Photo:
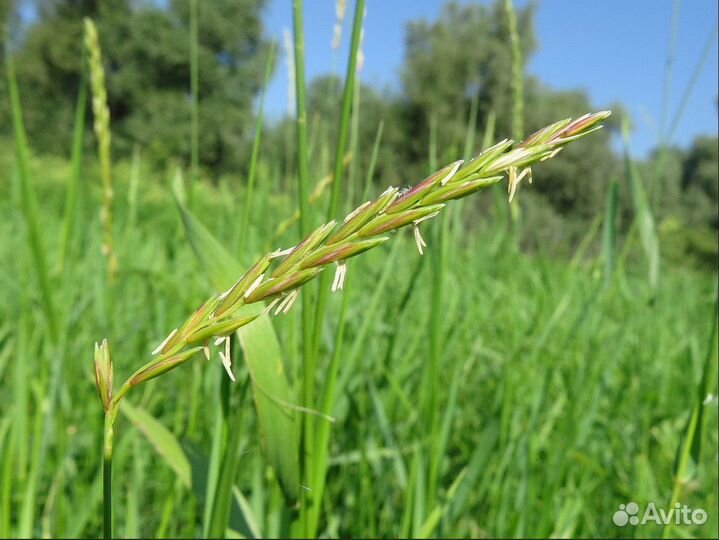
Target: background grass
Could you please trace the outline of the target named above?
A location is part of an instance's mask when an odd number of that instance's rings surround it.
[[[410,231],[350,263],[345,292],[335,295],[303,293],[303,307],[273,320],[294,402],[333,417],[302,414],[301,507],[287,500],[264,452],[241,351],[235,346],[236,383],[231,385],[217,359],[194,361],[132,391],[116,426],[113,485],[115,535],[128,537],[325,535],[353,536],[717,536],[717,412],[716,385],[717,273],[706,267],[663,260],[649,196],[627,146],[624,176],[606,183],[606,203],[573,244],[547,242],[559,225],[510,212],[498,189],[467,200],[436,222],[428,236],[430,253],[419,257]],[[366,126],[358,108],[361,86],[348,77],[340,117],[315,117],[297,131],[297,156],[290,146],[280,155],[262,145],[259,115],[248,180],[234,173],[207,179],[198,165],[203,100],[192,101],[193,155],[187,187],[182,168],[169,164],[165,172],[143,161],[141,149],[114,164],[113,239],[119,264],[116,279],[109,284],[98,216],[102,198],[99,163],[82,146],[83,90],[78,98],[76,136],[67,142],[71,160],[31,153],[32,143],[17,135],[17,160],[10,144],[0,145],[0,291],[0,410],[0,536],[97,536],[102,529],[101,470],[102,413],[92,376],[92,342],[108,337],[118,382],[147,360],[152,349],[215,289],[213,278],[233,261],[213,259],[212,250],[193,250],[173,197],[191,200],[193,213],[235,258],[244,264],[271,249],[296,243],[296,226],[277,227],[296,214],[307,231],[334,214],[382,191],[373,182],[384,125]],[[677,502],[708,511],[708,521],[702,526],[619,528],[612,523],[613,512],[629,501],[666,508]],[[430,110],[427,156],[415,169],[436,169],[450,151]],[[359,161],[359,129],[371,129],[376,135],[368,167]],[[475,153],[476,99],[469,110],[463,154]],[[304,112],[303,63],[297,56],[298,111]],[[618,210],[619,186],[631,186],[632,207]],[[352,59],[359,45],[362,9],[354,14]],[[487,118],[484,147],[493,141],[494,121]],[[343,182],[314,189],[331,172]],[[514,103],[514,127],[521,130],[521,103]],[[193,88],[203,70],[192,61]],[[299,183],[289,165],[300,156]],[[19,94],[14,94],[13,111],[20,118]],[[591,137],[577,143],[578,151],[592,144]],[[518,198],[532,195],[524,184]]]
[[[445,275],[442,326],[444,341],[436,388],[445,447],[439,462],[437,502],[442,508],[434,535],[621,535],[610,519],[621,501],[669,503],[673,489],[674,461],[700,380],[709,342],[716,291],[715,275],[674,267],[665,267],[654,302],[637,242],[605,288],[601,258],[588,254],[569,264],[542,248],[529,256],[509,248],[493,219],[472,217],[453,240]],[[141,168],[136,225],[128,224],[128,199],[116,196],[117,245],[120,269],[114,295],[113,327],[107,326],[100,230],[95,224],[101,189],[88,181],[96,166],[89,162],[78,193],[77,218],[87,225],[76,228],[61,285],[53,293],[62,309],[61,366],[57,401],[48,410],[48,391],[59,356],[48,336],[18,200],[17,183],[3,183],[0,202],[5,232],[2,243],[0,351],[0,451],[3,467],[0,512],[1,535],[96,535],[100,528],[99,447],[102,419],[92,379],[92,342],[107,335],[118,375],[125,375],[145,359],[156,343],[210,292],[209,284],[184,237],[169,194],[169,179],[149,183]],[[331,535],[418,535],[434,508],[422,506],[419,467],[431,448],[417,397],[426,356],[431,266],[421,266],[409,233],[352,263],[344,327],[345,350],[338,377],[347,381],[334,409],[326,496],[320,530]],[[192,464],[192,486],[185,486],[141,432],[119,419],[115,461],[116,531],[118,535],[198,535],[202,512],[202,464],[209,456],[222,367],[214,358],[210,365],[198,360],[140,388],[129,400],[149,412],[180,440]],[[243,451],[236,484],[260,535],[282,532],[280,493],[262,459],[253,410],[247,407],[241,444]],[[710,511],[706,525],[681,529],[703,537],[717,532],[716,399],[705,407],[701,460],[686,479],[681,502]],[[47,253],[55,255],[65,184],[72,171],[69,163],[33,157],[29,167],[36,186]],[[270,187],[277,181],[265,173],[258,175],[248,251],[258,255],[280,219],[295,210],[291,196]],[[230,242],[242,193],[233,183],[229,201],[221,190],[198,182],[195,200],[197,213],[220,239]],[[301,384],[300,309],[274,320],[294,385]],[[131,164],[116,165],[117,193],[127,193]],[[316,379],[321,382],[333,343],[321,343]],[[330,331],[337,325],[340,299],[331,297],[325,322]],[[464,478],[449,500],[448,490],[460,473]],[[46,420],[50,421],[47,440],[40,435]],[[244,530],[237,513],[233,528]],[[641,534],[659,535],[648,525]],[[324,205],[311,207],[321,216]]]

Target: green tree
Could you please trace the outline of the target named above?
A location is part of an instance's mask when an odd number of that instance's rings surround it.
[[[471,100],[477,93],[480,124],[492,110],[497,116],[497,133],[501,136],[511,133],[511,55],[508,26],[501,2],[495,2],[489,6],[452,2],[445,5],[437,21],[431,22],[423,20],[412,22],[407,27],[405,40],[406,52],[402,75],[405,98],[404,119],[412,146],[410,159],[427,155],[427,136],[430,116],[434,115],[437,122],[438,143],[454,156],[461,153],[466,132]],[[517,11],[517,24],[524,61],[534,49],[533,9],[532,4]]]
[[[537,168],[533,190],[541,194],[560,215],[586,221],[591,220],[603,207],[609,179],[620,172],[619,163],[610,146],[612,125],[609,121],[607,127],[595,135],[591,144],[579,143],[562,150],[562,160],[548,160],[545,167]],[[531,78],[526,85],[525,125],[528,134],[557,119],[569,117],[576,117],[594,108],[583,91],[552,91]]]
[[[189,68],[189,0],[174,0],[167,5],[149,2],[82,0],[46,0],[39,5],[37,21],[27,28],[17,52],[18,75],[25,104],[28,130],[37,149],[65,153],[72,124],[72,110],[83,65],[82,17],[89,16],[95,20],[99,30],[107,76],[108,97],[116,152],[127,154],[136,142],[147,149],[146,155],[161,162],[176,157],[189,161],[190,128]],[[245,140],[252,126],[252,100],[260,88],[266,42],[263,36],[260,14],[264,2],[251,0],[215,0],[199,4],[199,43],[201,127],[200,154],[202,163],[213,169],[238,166],[242,161]]]
[[[380,185],[402,181],[411,182],[412,178],[404,175],[403,161],[397,157],[406,143],[405,135],[401,122],[398,98],[385,91],[380,91],[370,86],[361,84],[359,91],[359,120],[357,136],[358,155],[352,157],[356,171],[363,175],[369,167],[374,143],[379,125],[383,122],[382,138],[375,166],[374,181]],[[336,119],[340,107],[344,81],[333,75],[314,78],[308,86],[307,95],[309,116],[315,131],[316,140],[321,141],[315,148],[324,144],[326,148],[333,149],[338,127]],[[357,181],[364,183],[364,175]],[[324,167],[329,171],[329,163]]]
[[[719,228],[718,208],[719,200],[719,141],[718,137],[700,136],[694,140],[686,155],[682,169],[682,182],[688,219],[692,223],[697,224],[708,225],[714,228]]]

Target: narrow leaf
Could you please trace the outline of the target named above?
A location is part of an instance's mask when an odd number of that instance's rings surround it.
[[[189,461],[177,439],[165,426],[143,408],[133,406],[125,399],[120,408],[133,425],[144,435],[156,451],[176,474],[181,483],[187,488],[191,487],[191,469]]]

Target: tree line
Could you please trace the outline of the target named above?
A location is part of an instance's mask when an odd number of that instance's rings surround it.
[[[18,24],[23,7],[19,1],[0,0],[0,17],[7,21],[8,37],[21,88],[28,133],[36,152],[66,155],[72,129],[73,109],[83,72],[82,18],[93,17],[99,29],[104,57],[115,156],[121,158],[139,146],[150,161],[160,165],[171,160],[190,162],[189,1],[145,2],[129,0],[41,0],[35,3],[31,20],[25,25]],[[357,155],[351,158],[357,171],[367,170],[379,124],[384,125],[375,174],[377,185],[413,183],[426,174],[430,133],[436,138],[439,161],[448,162],[462,156],[469,130],[477,148],[490,126],[495,139],[512,136],[512,62],[508,23],[501,1],[485,5],[446,3],[436,21],[413,21],[405,28],[405,52],[399,89],[391,91],[362,84],[358,90]],[[200,159],[207,177],[245,174],[252,140],[255,98],[260,90],[269,41],[261,23],[265,0],[217,0],[199,3],[199,47],[201,119]],[[716,137],[698,137],[688,149],[660,148],[640,165],[659,227],[676,240],[676,256],[683,256],[689,250],[712,262],[716,258],[718,150]],[[526,199],[527,217],[540,231],[560,223],[565,240],[577,240],[603,207],[610,178],[623,178],[623,158],[611,147],[617,123],[592,138],[592,143],[569,147],[561,160],[552,160],[536,172],[535,185]],[[613,108],[615,119],[621,116],[621,104],[592,104],[584,91],[556,91],[524,72],[524,128],[527,133],[556,120],[599,108]],[[328,74],[308,83],[308,106],[315,152],[333,145],[343,81]],[[288,178],[294,173],[290,117],[268,126],[262,156]],[[536,47],[533,4],[515,11],[524,66]],[[10,134],[8,99],[0,100],[0,136]],[[630,215],[629,186],[622,186],[619,215]],[[671,236],[678,229],[690,233]],[[0,89],[7,96],[3,77]]]

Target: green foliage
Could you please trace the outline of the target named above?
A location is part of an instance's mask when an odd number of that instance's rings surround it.
[[[546,167],[538,168],[535,175],[536,184],[531,188],[542,195],[559,215],[586,223],[603,208],[609,178],[619,172],[619,164],[610,146],[612,132],[611,125],[607,128],[595,134],[591,144],[584,144],[584,141],[562,150],[562,160],[551,160],[546,163]],[[591,104],[583,91],[550,91],[535,80],[531,80],[527,86],[526,105],[526,116],[527,132],[530,133],[546,125],[553,120],[575,116]]]
[[[404,112],[408,132],[429,134],[429,114],[436,114],[438,125],[438,142],[455,156],[465,139],[466,125],[472,94],[479,93],[479,119],[486,118],[491,110],[497,113],[497,134],[511,134],[512,84],[512,55],[509,45],[509,29],[502,2],[496,2],[489,6],[451,2],[444,7],[438,20],[433,22],[417,21],[409,24],[405,40],[406,56],[402,72],[403,89],[408,101]],[[522,58],[527,59],[534,48],[532,21],[533,10],[531,6],[515,11]],[[417,143],[409,150],[415,154],[425,155],[427,140],[419,137]]]
[[[708,225],[716,229],[719,228],[719,219],[717,215],[717,205],[719,198],[719,142],[718,137],[698,137],[693,143],[684,160],[681,175],[681,185],[688,202],[687,207],[692,209],[692,222]]]
[[[611,128],[575,144],[535,170],[534,185],[519,187],[524,236],[518,250],[508,243],[506,226],[491,210],[507,208],[504,193],[481,196],[453,217],[444,250],[430,237],[427,255],[419,257],[410,233],[351,262],[344,297],[331,296],[319,335],[316,368],[308,377],[302,370],[301,313],[297,305],[289,314],[254,322],[235,349],[236,384],[229,381],[216,357],[206,363],[199,355],[133,394],[133,406],[118,417],[114,456],[115,532],[130,537],[289,536],[305,502],[316,496],[306,528],[325,537],[492,536],[613,537],[612,514],[622,501],[654,502],[668,509],[674,499],[709,510],[717,505],[717,432],[716,371],[717,138],[698,138],[688,150],[662,147],[645,162],[630,162],[647,189],[640,208],[634,206],[629,179],[610,146]],[[37,25],[11,35],[24,111],[31,137],[18,136],[19,160],[8,138],[0,144],[0,289],[0,389],[0,536],[89,537],[101,532],[100,411],[92,380],[91,342],[106,336],[112,342],[115,377],[122,379],[205,298],[222,287],[209,284],[204,273],[232,280],[241,269],[236,261],[297,242],[294,230],[275,239],[276,225],[297,211],[293,120],[266,127],[254,151],[251,200],[243,176],[249,155],[250,105],[267,62],[257,3],[243,0],[200,2],[199,122],[202,165],[221,172],[216,185],[199,179],[193,207],[197,222],[177,216],[168,185],[183,178],[174,160],[190,163],[189,0],[162,2],[41,1]],[[427,159],[445,162],[473,153],[475,142],[508,136],[512,130],[510,39],[501,1],[488,6],[456,4],[446,8],[438,21],[410,25],[403,87],[395,93],[358,85],[342,196],[355,204],[391,185],[415,183],[426,175]],[[79,81],[82,14],[99,22],[113,125],[116,250],[124,262],[116,283],[110,327],[97,215],[101,189],[84,178],[98,178],[99,164],[81,148]],[[310,192],[333,171],[343,82],[328,76],[308,82],[306,175]],[[584,92],[557,92],[525,76],[524,132],[592,108]],[[645,302],[650,288],[639,236],[631,224],[644,211],[654,214],[663,270],[651,306]],[[316,469],[302,476],[297,420],[314,418],[316,453],[302,457]],[[517,11],[518,37],[525,63],[533,50],[532,7]],[[305,208],[310,226],[325,218],[331,183]],[[717,536],[716,512],[703,527],[666,529],[666,535]],[[295,405],[306,379],[319,389],[311,411]],[[10,127],[10,107],[0,98],[0,130]],[[431,342],[439,361],[427,378],[427,348]],[[441,302],[432,301],[430,280],[442,279]],[[44,321],[51,295],[57,324]],[[438,406],[434,419],[424,411],[427,402]],[[250,206],[242,225],[237,209]],[[256,406],[245,395],[252,384]],[[242,232],[242,253],[234,249]]]
[[[438,383],[442,422],[448,414],[444,457],[440,460],[437,503],[417,515],[416,529],[439,536],[516,535],[598,536],[616,534],[610,518],[620,500],[671,501],[675,458],[697,400],[712,320],[716,275],[666,264],[654,306],[641,302],[647,287],[644,267],[617,261],[616,277],[599,297],[596,292],[603,284],[601,259],[588,257],[574,270],[560,258],[514,253],[495,241],[502,232],[482,219],[465,229],[448,267],[443,329],[447,336]],[[100,531],[97,441],[102,428],[92,376],[91,343],[105,334],[112,343],[116,377],[124,376],[211,291],[189,243],[183,238],[170,193],[161,181],[148,181],[139,192],[136,226],[117,238],[118,253],[133,264],[118,274],[115,327],[108,334],[96,310],[103,297],[94,277],[103,267],[96,213],[100,192],[93,189],[77,203],[82,224],[75,229],[75,243],[86,246],[68,267],[56,302],[68,306],[72,332],[66,339],[70,358],[87,360],[67,362],[62,374],[60,398],[51,411],[57,427],[46,459],[31,484],[33,426],[41,419],[52,356],[41,340],[43,324],[29,256],[22,234],[10,234],[0,246],[1,269],[0,283],[8,291],[26,290],[33,303],[24,307],[20,293],[0,296],[0,462],[12,472],[0,476],[8,491],[0,490],[0,508],[10,510],[4,536],[19,536],[18,510],[32,491],[37,503],[28,508],[26,536],[70,536],[93,537]],[[428,264],[412,279],[419,258],[410,233],[354,262],[347,277],[352,280],[344,326],[345,338],[329,445],[327,491],[318,530],[326,536],[402,536],[402,516],[421,506],[429,456],[418,411],[428,314]],[[156,380],[133,396],[132,404],[150,414],[178,440],[190,465],[191,489],[178,479],[187,477],[184,457],[177,457],[181,478],[158,450],[165,442],[147,440],[122,416],[118,419],[115,458],[116,533],[122,535],[130,515],[127,494],[133,492],[140,510],[136,521],[138,536],[155,536],[167,511],[166,536],[200,536],[204,509],[196,487],[206,475],[216,417],[221,414],[219,376],[226,377],[216,357],[208,363],[200,357]],[[263,454],[257,414],[245,398],[235,485],[247,500],[262,536],[287,536],[285,505],[278,482]],[[702,451],[692,481],[680,502],[711,509],[716,504],[716,408],[714,402],[704,407]],[[295,208],[285,194],[269,194],[274,178],[259,174],[248,252],[256,253],[279,220]],[[30,170],[59,170],[49,177],[38,176],[37,191],[45,227],[58,229],[64,216],[50,201],[61,200],[70,168],[48,159],[31,159]],[[201,182],[196,193],[197,210],[223,244],[234,233],[221,192]],[[291,386],[297,392],[300,315],[296,305],[289,315],[273,318]],[[0,212],[10,231],[22,230],[22,217],[3,190]],[[119,162],[114,173],[118,194],[127,192],[128,165]],[[121,230],[128,217],[126,197],[117,196],[116,226]],[[685,533],[714,535],[717,525],[711,513],[709,523]],[[412,479],[412,461],[420,447],[424,469]],[[330,332],[336,327],[337,305],[330,305],[327,322]],[[231,529],[241,531],[235,509],[230,513]]]
[[[136,3],[125,0],[114,2],[54,0],[41,5],[38,21],[25,30],[16,58],[23,95],[28,104],[28,131],[37,148],[44,151],[65,152],[72,124],[73,107],[82,68],[82,16],[90,16],[97,24],[106,67],[108,96],[115,146],[120,155],[129,156],[134,144],[140,144],[150,158],[160,163],[177,158],[190,163],[191,102],[187,97],[190,90],[189,5],[187,0],[174,0],[164,9],[152,3]],[[225,168],[239,169],[244,162],[253,99],[261,85],[267,42],[263,39],[260,15],[263,3],[249,0],[220,0],[199,3],[199,91],[202,122],[199,152],[203,165],[215,171]]]

